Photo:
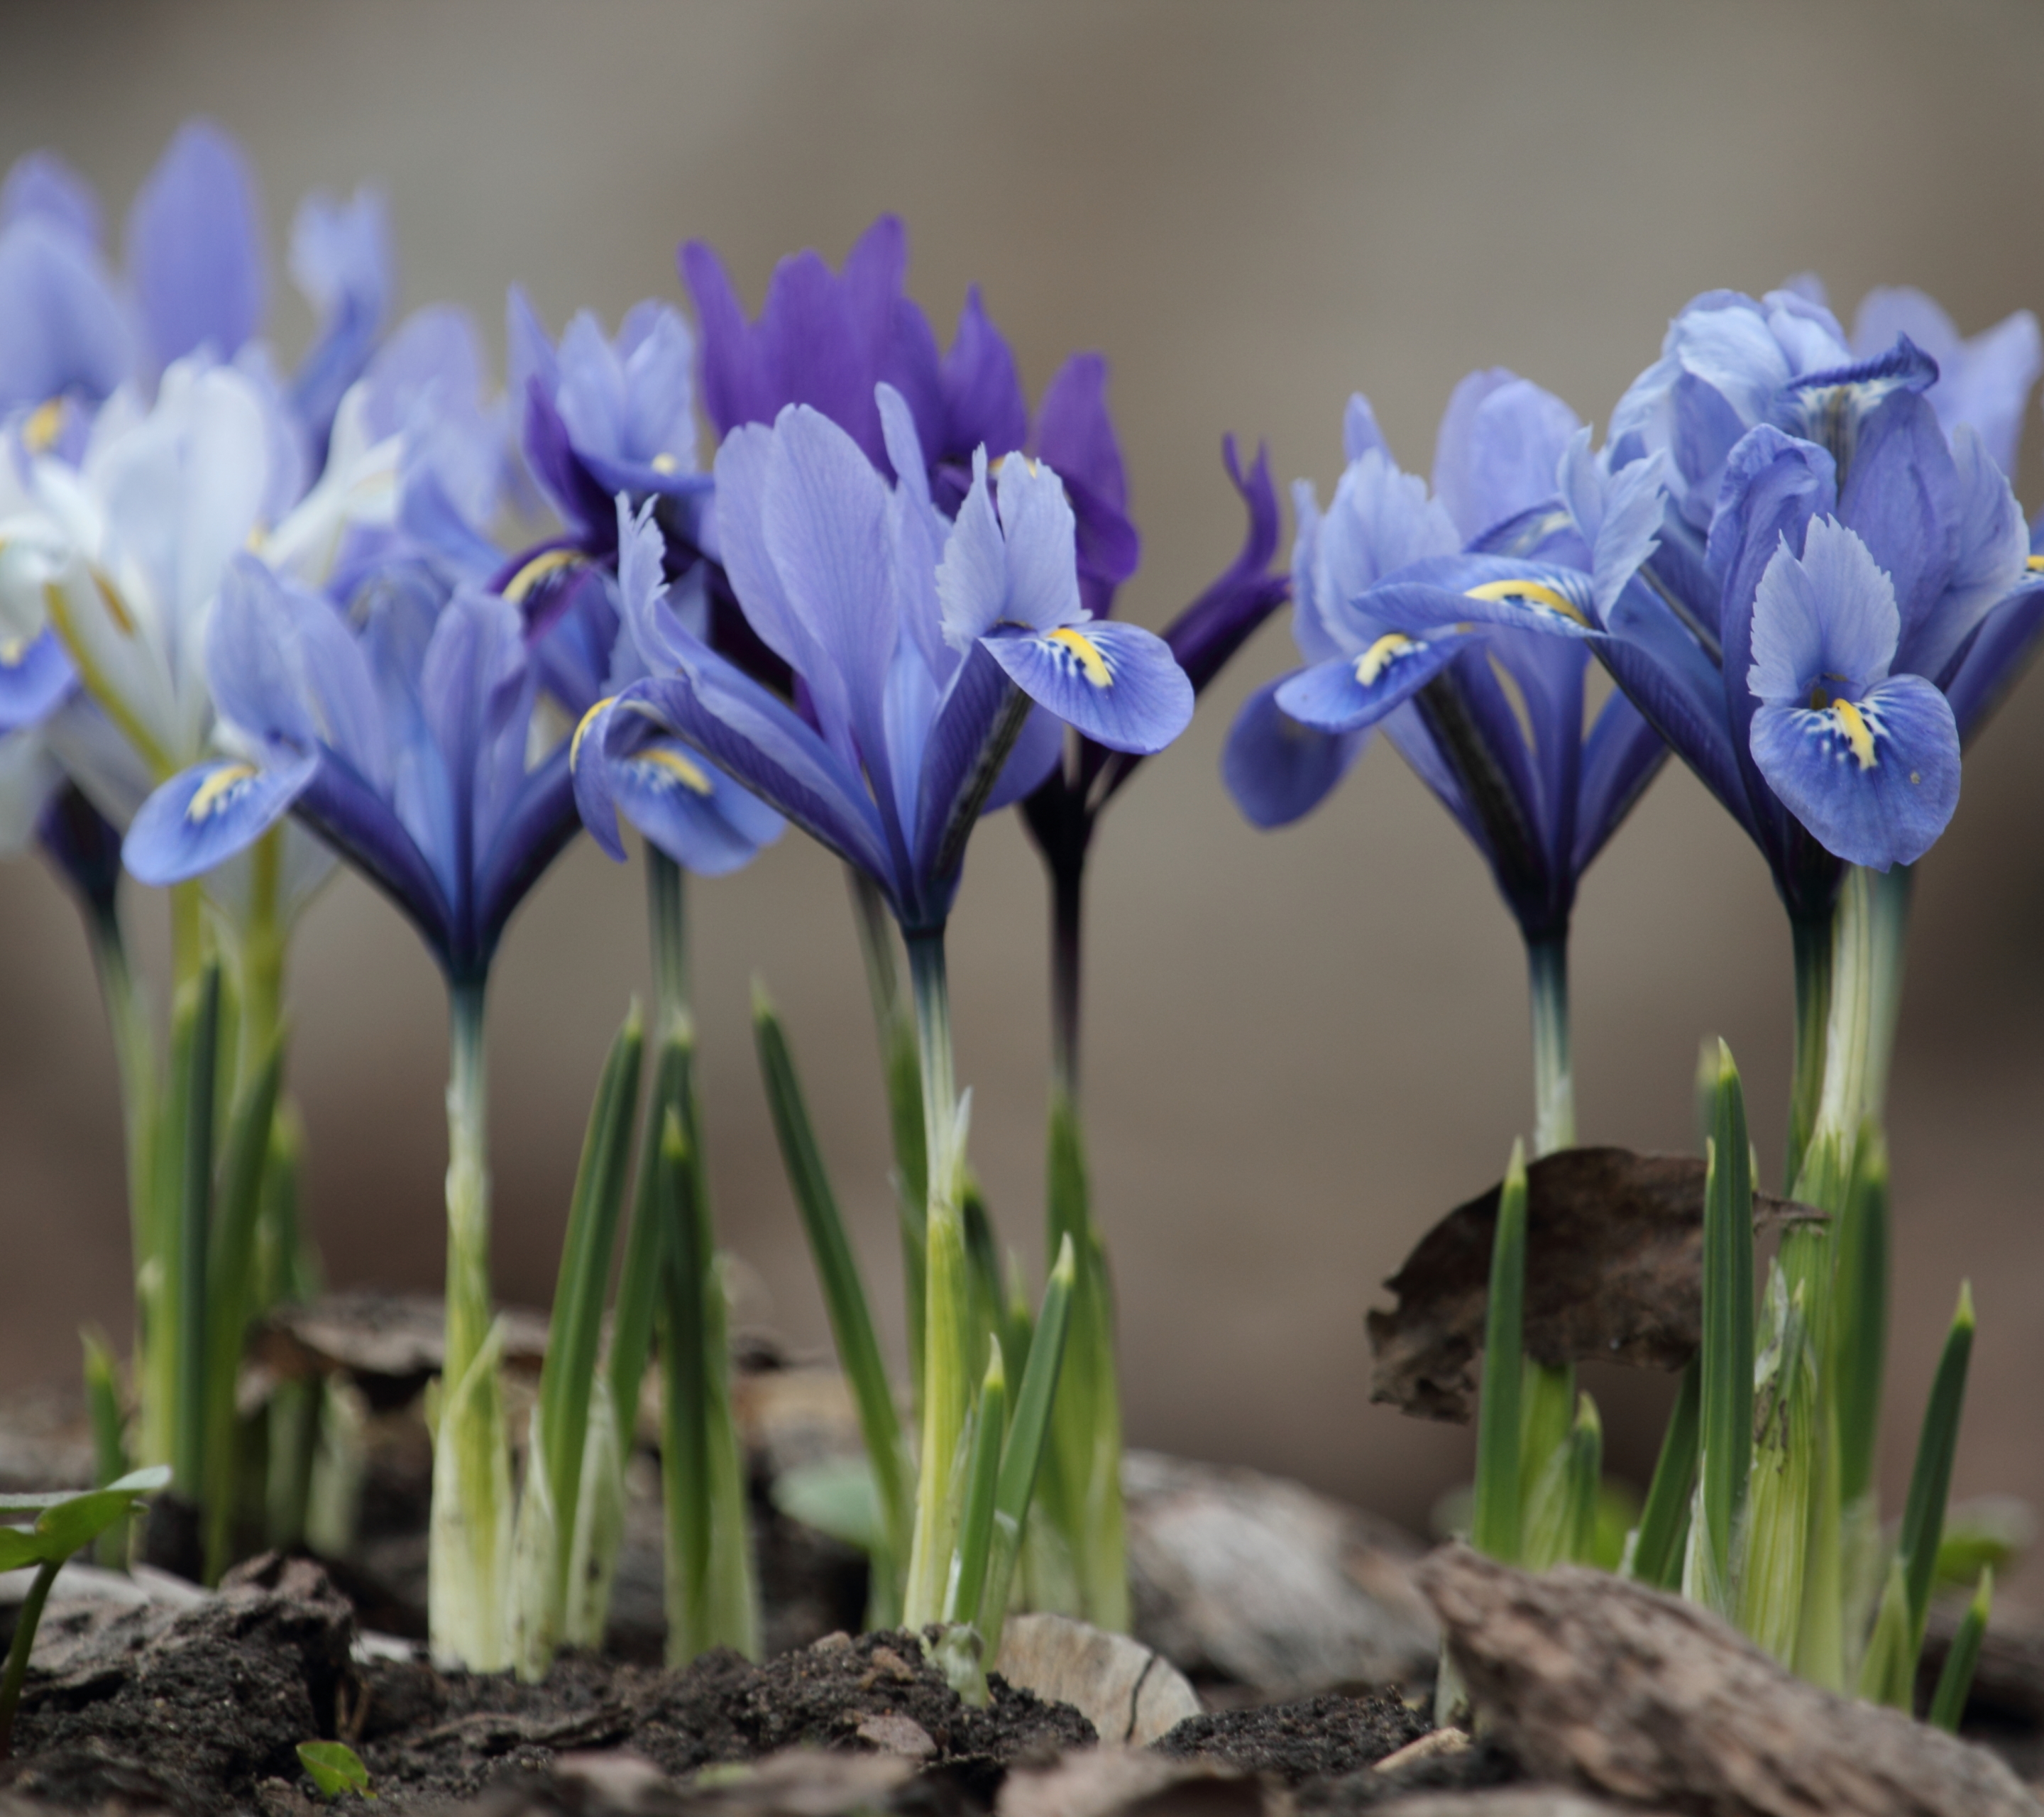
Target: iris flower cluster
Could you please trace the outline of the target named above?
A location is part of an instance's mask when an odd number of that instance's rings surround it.
[[[1159,635],[1115,616],[1140,549],[1104,361],[1065,363],[1032,406],[1009,343],[971,291],[947,348],[907,290],[901,225],[883,217],[833,270],[813,252],[776,267],[757,314],[709,248],[679,250],[694,325],[674,302],[650,299],[613,331],[586,312],[555,338],[515,287],[498,392],[473,323],[431,306],[398,321],[383,203],[317,197],[301,208],[289,248],[318,325],[288,373],[263,340],[269,275],[252,174],[217,129],[183,129],[134,203],[117,266],[90,190],[52,158],[18,164],[0,192],[0,836],[10,850],[32,840],[78,893],[114,1023],[127,1110],[137,1281],[134,1419],[102,1350],[89,1358],[109,1479],[171,1466],[180,1506],[196,1518],[190,1569],[216,1573],[248,1536],[235,1526],[259,1462],[274,1489],[267,1537],[302,1535],[313,1458],[333,1408],[287,1394],[257,1443],[234,1383],[248,1322],[317,1272],[294,1215],[297,1128],[284,1084],[285,946],[298,910],[338,860],[367,878],[412,924],[443,973],[449,998],[448,1265],[434,1448],[428,1617],[436,1654],[477,1669],[542,1670],[563,1643],[600,1642],[624,1510],[624,1462],[656,1353],[674,1659],[759,1642],[687,981],[686,878],[732,872],[793,824],[843,862],[867,968],[890,1109],[909,1308],[909,1393],[897,1395],[813,1130],[786,1031],[761,994],[755,1028],[770,1105],[867,1450],[862,1471],[795,1478],[788,1503],[866,1548],[874,1622],[939,1626],[942,1663],[975,1696],[1012,1600],[1111,1627],[1130,1619],[1107,1244],[1093,1210],[1079,1112],[1085,867],[1101,812],[1187,727],[1201,690],[1289,598],[1300,663],[1241,709],[1222,773],[1244,814],[1265,828],[1305,817],[1359,759],[1377,726],[1473,841],[1528,954],[1537,1159],[1576,1144],[1568,943],[1581,882],[1672,751],[1747,831],[1788,915],[1797,966],[1796,1069],[1788,1179],[1830,1222],[1799,1227],[1755,1308],[1742,1101],[1727,1056],[1713,1063],[1704,1340],[1624,1568],[1681,1585],[1813,1677],[1894,1701],[1919,1649],[1965,1359],[1955,1327],[1906,1523],[1885,1551],[1871,1490],[1885,1342],[1885,1175],[1879,1127],[1907,920],[1908,875],[1956,811],[1963,752],[2027,659],[2044,625],[2044,564],[2011,490],[2026,400],[2044,355],[2028,316],[1967,341],[1927,298],[1877,292],[1848,334],[1813,281],[1697,298],[1672,324],[1600,446],[1559,398],[1501,368],[1460,384],[1442,420],[1430,479],[1404,471],[1366,402],[1350,398],[1344,468],[1324,509],[1302,481],[1289,575],[1262,451],[1222,444],[1247,521],[1237,558]],[[640,840],[646,871],[654,1005],[635,1005],[597,1087],[563,1238],[548,1354],[516,1473],[491,1281],[485,1051],[489,981],[509,920],[585,828],[613,859]],[[966,1154],[969,1104],[953,1066],[946,932],[980,820],[1018,806],[1047,863],[1052,979],[1045,1288],[1032,1306]],[[1593,1555],[1600,1438],[1571,1370],[1520,1355],[1527,1183],[1516,1165],[1500,1195],[1475,1526],[1480,1542],[1533,1564]],[[171,893],[171,1039],[127,963],[118,882]]]
[[[1602,450],[1560,401],[1505,371],[1473,373],[1450,401],[1429,488],[1393,465],[1364,399],[1348,405],[1346,471],[1326,513],[1302,482],[1293,559],[1294,637],[1308,664],[1252,696],[1231,736],[1224,769],[1242,811],[1266,828],[1303,816],[1336,785],[1377,724],[1477,844],[1527,940],[1533,982],[1536,1157],[1574,1143],[1566,1001],[1566,932],[1578,878],[1673,749],[1746,830],[1769,864],[1795,937],[1797,1051],[1787,1181],[1835,1221],[1785,1238],[1755,1338],[1750,1240],[1707,1234],[1704,1354],[1691,1368],[1627,1565],[1650,1579],[1683,1584],[1820,1682],[1906,1701],[1920,1639],[1972,1319],[1965,1298],[1927,1421],[1900,1553],[1884,1564],[1871,1482],[1886,1320],[1885,1168],[1879,1124],[1898,994],[1910,872],[1949,824],[1959,799],[1962,751],[2034,651],[2044,611],[2039,567],[2008,477],[2041,344],[2027,312],[1969,342],[1919,292],[1875,292],[1849,337],[1808,279],[1762,298],[1708,293],[1674,318],[1660,356],[1618,401]],[[1508,1181],[1492,1281],[1493,1326],[1476,1502],[1478,1542],[1534,1563],[1592,1554],[1598,1426],[1572,1374],[1516,1354],[1526,1178]],[[1742,1220],[1743,1108],[1730,1060],[1709,1066],[1713,1219]],[[1593,713],[1584,687],[1593,659],[1617,686]],[[1765,1399],[1755,1412],[1755,1342]]]

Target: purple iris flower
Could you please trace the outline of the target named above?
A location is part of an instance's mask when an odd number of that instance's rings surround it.
[[[1170,742],[1190,719],[1192,687],[1160,639],[1132,626],[1089,619],[1079,595],[1073,510],[1060,475],[1016,452],[991,467],[982,449],[955,524],[947,524],[932,501],[912,414],[901,394],[882,385],[875,403],[897,480],[892,486],[852,435],[812,407],[788,405],[770,428],[747,424],[727,436],[716,461],[717,532],[730,583],[756,632],[799,679],[806,717],[687,632],[641,585],[624,591],[638,644],[662,672],[618,696],[601,733],[608,755],[628,755],[640,720],[708,758],[876,882],[909,934],[935,934],[948,917],[972,824],[1041,775],[1012,755],[1032,704],[1115,748],[1151,751]],[[601,804],[590,805],[598,837],[609,832]]]
[[[1473,373],[1456,389],[1438,437],[1432,490],[1395,465],[1365,399],[1350,400],[1343,437],[1350,463],[1324,515],[1308,483],[1299,485],[1293,582],[1295,639],[1310,665],[1266,686],[1247,701],[1224,753],[1224,777],[1247,816],[1264,828],[1285,824],[1309,812],[1339,782],[1378,724],[1482,852],[1531,945],[1564,940],[1578,882],[1665,758],[1663,741],[1622,695],[1613,695],[1584,731],[1589,628],[1600,602],[1618,596],[1651,545],[1662,505],[1650,463],[1615,478],[1589,451],[1587,435],[1560,400],[1507,371]]]
[[[975,449],[1024,449],[1060,474],[1074,514],[1082,604],[1098,618],[1107,615],[1114,588],[1135,570],[1140,543],[1126,514],[1126,475],[1105,399],[1106,364],[1097,354],[1074,355],[1051,380],[1032,421],[1011,350],[986,313],[976,287],[968,294],[950,349],[940,355],[927,316],[903,291],[908,255],[905,231],[897,218],[884,215],[865,232],[834,275],[815,252],[802,252],[777,266],[759,317],[748,323],[726,271],[712,248],[694,241],[682,248],[680,268],[696,304],[703,340],[701,390],[704,409],[720,438],[742,424],[770,424],[789,403],[806,404],[839,424],[883,474],[894,473],[888,442],[874,400],[876,385],[886,382],[906,401],[936,508],[953,517],[970,488]]]
[[[287,812],[294,813],[390,896],[428,941],[453,986],[480,985],[510,914],[578,828],[566,741],[528,763],[536,687],[521,613],[501,597],[448,586],[421,563],[395,563],[359,585],[345,616],[329,600],[282,580],[254,556],[243,555],[231,567],[207,634],[207,672],[222,720],[244,755],[194,765],[155,791],[131,825],[124,850],[128,868],[145,883],[170,884],[202,874],[252,842]]]
[[[254,173],[237,144],[216,124],[201,119],[182,126],[138,191],[128,221],[124,276],[111,271],[102,245],[100,208],[88,185],[52,154],[36,152],[16,164],[0,194],[0,414],[70,399],[94,409],[124,383],[151,383],[174,361],[203,349],[222,362],[240,359],[263,330],[270,288]],[[365,190],[344,205],[315,194],[302,206],[292,233],[291,273],[316,312],[315,338],[286,393],[314,467],[322,459],[339,400],[364,368],[388,314],[394,284],[388,231],[381,199]]]

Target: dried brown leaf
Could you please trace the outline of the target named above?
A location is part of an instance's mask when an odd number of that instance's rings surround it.
[[[1618,1147],[1566,1149],[1529,1166],[1524,1346],[1543,1365],[1596,1359],[1673,1371],[1685,1366],[1699,1344],[1704,1162],[1695,1157],[1641,1154]],[[1399,1299],[1394,1309],[1372,1309],[1366,1321],[1375,1358],[1371,1398],[1424,1417],[1466,1423],[1473,1416],[1500,1187],[1452,1211],[1429,1231],[1385,1286]],[[1767,1231],[1823,1215],[1807,1207],[1756,1194],[1755,1229]]]

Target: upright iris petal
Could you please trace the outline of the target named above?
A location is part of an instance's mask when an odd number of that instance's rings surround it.
[[[1162,643],[1145,631],[1088,620],[1078,598],[1073,513],[1056,474],[1016,454],[1004,457],[997,482],[982,450],[955,526],[935,517],[905,401],[884,387],[877,404],[912,475],[891,490],[845,430],[805,405],[783,409],[770,431],[743,427],[728,438],[717,460],[719,529],[729,577],[756,630],[793,667],[815,716],[814,725],[672,622],[647,624],[641,650],[662,649],[670,671],[624,691],[609,713],[602,733],[606,758],[628,758],[655,728],[692,747],[875,879],[910,931],[941,928],[955,889],[966,832],[993,797],[1033,703],[1101,740],[1139,751],[1160,748],[1189,718],[1192,690]]]
[[[1918,675],[1888,674],[1900,629],[1894,586],[1858,536],[1833,519],[1812,522],[1801,559],[1781,547],[1762,576],[1755,600],[1750,686],[1762,703],[1750,733],[1754,759],[1781,800],[1829,849],[1848,862],[1880,870],[1919,859],[1942,833],[1958,803],[1960,770],[1958,732],[1951,708],[1937,687]]]

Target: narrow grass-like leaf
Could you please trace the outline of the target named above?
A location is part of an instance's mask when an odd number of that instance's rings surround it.
[[[1520,1481],[1521,1401],[1527,1188],[1523,1145],[1516,1142],[1500,1194],[1493,1247],[1486,1315],[1481,1398],[1479,1407],[1476,1480],[1472,1539],[1477,1549],[1505,1563],[1516,1563],[1520,1557],[1521,1531]]]
[[[94,1443],[95,1486],[106,1486],[125,1473],[129,1467],[123,1434],[117,1366],[110,1343],[98,1328],[88,1326],[81,1330],[85,1392]],[[98,1561],[104,1567],[117,1569],[126,1560],[125,1536],[111,1529],[98,1541]]]
[[[1557,1485],[1562,1473],[1577,1405],[1573,1364],[1544,1365],[1528,1357],[1522,1367],[1520,1489],[1522,1549],[1531,1565],[1531,1552],[1528,1536],[1529,1523],[1540,1484],[1552,1475]],[[1553,1504],[1558,1512],[1561,1499],[1556,1495]]]
[[[979,1351],[987,1339],[999,1335],[1005,1317],[999,1254],[984,1193],[977,1179],[968,1176],[960,1200],[967,1270],[968,1302],[968,1341]]]
[[[173,1412],[170,1455],[178,1492],[196,1502],[205,1492],[208,1287],[216,1087],[218,1075],[221,984],[220,965],[215,961],[180,993],[174,1018],[171,1076],[176,1134],[175,1235],[164,1251],[173,1274],[167,1299],[175,1322]]]
[[[628,1457],[636,1439],[639,1409],[651,1345],[656,1308],[661,1298],[667,1226],[659,1201],[659,1152],[666,1115],[683,1116],[694,1047],[686,1021],[675,1020],[664,1029],[659,1047],[633,1198],[632,1215],[619,1279],[608,1364],[611,1403],[618,1427],[620,1454]]]
[[[555,1527],[547,1606],[555,1626],[566,1608],[569,1560],[576,1527],[590,1407],[617,1226],[620,1222],[636,1118],[644,1040],[642,1016],[635,1001],[609,1051],[593,1103],[572,1192],[538,1398],[549,1451],[546,1461]]]
[[[878,1496],[883,1546],[874,1561],[876,1576],[890,1587],[882,1608],[898,1618],[901,1578],[907,1562],[913,1519],[912,1477],[893,1392],[882,1358],[863,1284],[810,1120],[792,1054],[781,1023],[763,989],[755,985],[753,1015],[759,1061],[785,1169],[807,1237],[842,1366],[852,1392]]]
[[[1755,1404],[1746,1521],[1737,1582],[1727,1587],[1707,1582],[1709,1534],[1700,1492],[1690,1551],[1697,1570],[1685,1576],[1685,1592],[1722,1609],[1713,1596],[1727,1596],[1742,1631],[1785,1664],[1795,1652],[1804,1604],[1812,1500],[1820,1444],[1815,1362],[1804,1285],[1789,1289],[1786,1274],[1777,1269],[1769,1281],[1769,1340],[1754,1369]]]
[[[694,1171],[681,1118],[671,1106],[664,1109],[656,1191],[667,1225],[659,1327],[663,1385],[661,1449],[667,1540],[667,1663],[671,1669],[686,1665],[709,1648],[709,1592],[712,1519],[702,1307],[709,1284],[697,1234]]]
[[[1728,1047],[1720,1042],[1705,1195],[1700,1364],[1700,1475],[1705,1578],[1712,1607],[1727,1611],[1735,1569],[1734,1539],[1743,1519],[1753,1445],[1755,1327],[1753,1235],[1753,1187],[1750,1147],[1741,1082]]]
[[[209,1260],[206,1377],[205,1519],[206,1577],[214,1581],[230,1561],[238,1432],[236,1396],[247,1328],[256,1312],[256,1253],[259,1220],[282,1074],[283,1053],[280,1039],[263,1058],[232,1112],[220,1178]]]
[[[1934,1726],[1950,1733],[1957,1733],[1965,1708],[1991,1611],[1994,1575],[1992,1567],[1982,1569],[1977,1589],[1951,1643],[1933,1696],[1927,1720]]]
[[[712,1642],[757,1661],[761,1656],[759,1599],[749,1517],[748,1486],[743,1450],[732,1406],[728,1312],[731,1298],[729,1258],[714,1253],[710,1258],[704,1310],[706,1441],[709,1473],[710,1545],[708,1618]],[[699,1140],[694,1146],[698,1204],[709,1206],[706,1177]]]
[[[947,1622],[972,1623],[977,1620],[993,1536],[997,1482],[1007,1425],[1006,1379],[1002,1350],[997,1336],[989,1339],[989,1358],[973,1417],[973,1429],[967,1451],[966,1481],[959,1523],[959,1532],[947,1593],[944,1618]]]
[[[1908,1585],[1900,1555],[1892,1558],[1859,1676],[1858,1694],[1867,1700],[1908,1711],[1912,1706],[1915,1648],[1912,1640]]]
[[[997,1658],[1012,1574],[1046,1444],[1058,1376],[1066,1341],[1077,1272],[1076,1252],[1067,1238],[1061,1246],[1039,1310],[1030,1354],[1016,1396],[996,1486],[993,1533],[986,1579],[978,1604],[977,1627],[984,1640],[986,1659]]]
[[[1961,1415],[1975,1323],[1969,1283],[1962,1283],[1954,1318],[1933,1383],[1923,1423],[1904,1508],[1899,1549],[1908,1581],[1911,1629],[1911,1664],[1912,1668],[1927,1619]]]
[[[1628,1574],[1642,1582],[1665,1589],[1677,1588],[1681,1581],[1683,1552],[1696,1477],[1700,1421],[1701,1365],[1694,1359],[1685,1367],[1631,1546]]]
[[[1831,1374],[1838,1422],[1841,1498],[1849,1508],[1872,1489],[1884,1384],[1889,1281],[1888,1163],[1885,1143],[1878,1127],[1869,1123],[1862,1131],[1843,1212],[1838,1220]]]
[[[1602,1485],[1603,1442],[1600,1420],[1593,1398],[1585,1393],[1580,1396],[1577,1417],[1567,1440],[1563,1558],[1573,1563],[1589,1564],[1596,1562]]]

